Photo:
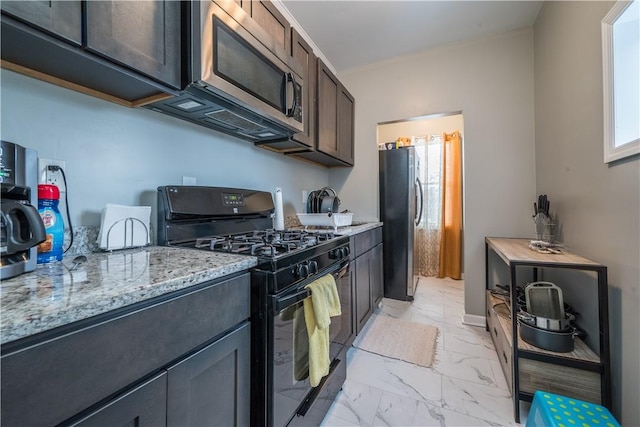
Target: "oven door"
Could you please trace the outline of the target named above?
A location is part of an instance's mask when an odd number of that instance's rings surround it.
[[[314,279],[309,279],[293,291],[274,297],[273,338],[273,361],[271,365],[273,376],[273,414],[274,426],[285,426],[294,415],[303,415],[313,404],[313,400],[318,396],[326,378],[315,389],[311,387],[308,376],[308,352],[304,352],[305,346],[304,340],[308,341],[303,302],[310,294],[304,287]],[[348,261],[329,272],[335,277],[340,299],[342,315],[331,318],[330,333],[330,359],[333,367],[339,354],[352,337],[353,331],[351,312],[351,282]],[[322,277],[322,273],[313,277]],[[332,368],[328,376],[332,376]]]

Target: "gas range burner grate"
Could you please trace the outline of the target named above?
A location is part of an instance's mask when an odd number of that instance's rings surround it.
[[[312,232],[300,230],[279,231],[273,230],[262,230],[238,234],[223,236],[217,236],[197,238],[195,244],[195,248],[207,248],[214,251],[226,252],[256,256],[273,257],[317,245],[337,237],[334,233],[326,232]]]

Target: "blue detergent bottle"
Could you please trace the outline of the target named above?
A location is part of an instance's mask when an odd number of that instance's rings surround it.
[[[54,185],[38,185],[38,210],[43,221],[46,235],[46,240],[37,246],[37,263],[47,263],[57,261],[61,261],[63,257],[64,233],[64,226],[63,219],[58,207],[59,203],[60,193],[58,187]]]

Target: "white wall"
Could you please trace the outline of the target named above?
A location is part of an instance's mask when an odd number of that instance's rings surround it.
[[[551,211],[557,213],[562,231],[562,239],[573,251],[608,266],[610,336],[613,368],[614,414],[622,425],[637,425],[640,418],[640,331],[640,220],[640,156],[609,164],[603,163],[603,96],[601,30],[600,22],[615,2],[545,2],[535,23],[535,88],[537,193],[546,193],[551,201]]]
[[[378,154],[375,142],[377,123],[449,111],[463,111],[464,121],[465,254],[465,310],[468,315],[484,316],[484,236],[530,237],[533,233],[532,212],[535,195],[533,86],[533,35],[531,30],[523,30],[496,37],[430,51],[342,73],[338,76],[355,98],[355,167],[351,170],[336,170],[330,172],[330,184],[340,191],[342,199],[364,212],[363,216],[378,218]]]
[[[277,186],[282,187],[285,215],[303,212],[302,190],[313,190],[328,185],[328,169],[255,147],[252,143],[230,137],[212,130],[143,109],[131,109],[33,79],[3,69],[0,73],[1,93],[1,138],[37,150],[40,157],[65,160],[72,220],[76,225],[99,225],[101,209],[108,203],[153,205],[152,218],[155,218],[156,190],[159,185],[182,184],[182,176],[196,176],[198,185],[224,186],[258,189],[274,193]]]

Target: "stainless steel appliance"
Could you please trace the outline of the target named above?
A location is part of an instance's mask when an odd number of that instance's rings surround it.
[[[301,230],[276,231],[271,228],[274,204],[270,193],[244,189],[186,186],[165,186],[158,189],[158,244],[257,256],[259,265],[251,270],[252,306],[251,324],[252,336],[252,373],[251,422],[252,426],[319,425],[346,378],[346,352],[354,337],[351,309],[351,290],[349,258],[349,237],[327,232],[308,232]],[[330,372],[317,387],[312,387],[304,371],[305,354],[294,350],[295,337],[306,336],[304,321],[303,302],[310,294],[305,285],[327,274],[333,275],[337,283],[343,315],[333,318],[330,327]]]
[[[303,98],[304,81],[301,65],[292,59],[286,63],[270,50],[244,27],[256,24],[240,18],[245,14],[236,4],[228,4],[228,8],[238,7],[239,11],[233,17],[213,1],[191,2],[190,20],[192,24],[191,45],[190,83],[178,96],[148,104],[146,108],[161,112],[244,139],[277,151],[298,151],[309,148],[290,138],[293,134],[304,131]]]
[[[23,273],[35,270],[37,261],[37,245],[45,240],[45,229],[41,218],[37,210],[37,153],[33,150],[5,141],[1,141],[0,150],[1,229],[0,240],[0,279],[7,279]]]
[[[422,222],[423,200],[422,185],[419,178],[419,162],[413,147],[406,147],[398,149],[379,151],[379,174],[380,218],[384,225],[383,229],[384,257],[384,297],[401,300],[413,300],[418,279],[418,275],[414,263],[414,253],[417,253],[416,248],[415,229]]]

